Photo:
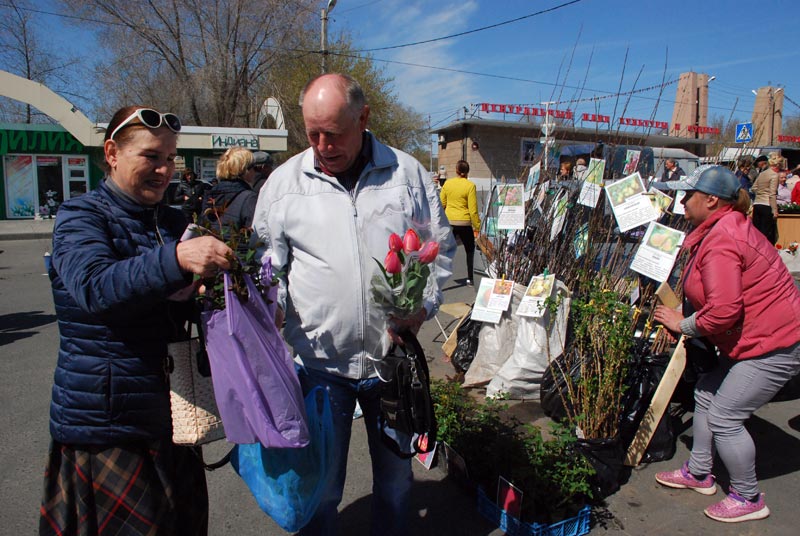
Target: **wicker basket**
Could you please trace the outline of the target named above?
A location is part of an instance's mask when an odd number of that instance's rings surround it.
[[[224,438],[225,434],[215,399],[211,376],[205,376],[198,370],[198,354],[204,350],[197,337],[190,340],[170,344],[168,349],[172,362],[172,370],[170,374],[170,394],[174,443],[180,445],[200,445]]]

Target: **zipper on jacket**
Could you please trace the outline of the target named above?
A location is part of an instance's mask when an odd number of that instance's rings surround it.
[[[362,323],[361,326],[361,349],[358,361],[359,378],[364,377],[367,371],[367,339],[369,319],[367,297],[368,292],[364,286],[370,283],[364,281],[365,274],[361,260],[363,255],[360,238],[359,227],[359,214],[356,202],[358,191],[363,182],[367,168],[365,168],[357,181],[353,190],[348,192],[350,196],[353,209],[352,215],[353,219],[353,226],[355,237],[357,266],[359,271],[359,280],[362,284],[360,286]]]
[[[159,207],[157,204],[154,209],[153,217],[155,232],[158,243],[158,245],[163,246],[165,245],[164,241],[159,229],[158,222],[158,215]]]
[[[356,253],[357,264],[359,272],[359,280],[362,284],[360,285],[361,303],[362,322],[361,327],[361,351],[358,360],[359,378],[362,378],[366,372],[367,335],[368,329],[368,314],[364,281],[364,272],[362,262],[362,250],[360,241],[359,224],[359,215],[356,203],[356,191],[358,188],[358,182],[351,195],[351,201],[353,209],[352,215],[353,219],[353,227],[355,235]]]

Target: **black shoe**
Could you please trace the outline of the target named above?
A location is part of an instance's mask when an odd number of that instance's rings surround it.
[[[472,287],[473,285],[473,281],[470,279],[466,279],[465,282],[466,286]]]

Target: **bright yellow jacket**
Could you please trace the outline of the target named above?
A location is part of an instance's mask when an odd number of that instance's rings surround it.
[[[446,180],[440,192],[440,198],[449,221],[453,225],[467,225],[471,224],[475,231],[480,230],[480,219],[478,214],[476,188],[475,184],[463,177],[455,177]]]

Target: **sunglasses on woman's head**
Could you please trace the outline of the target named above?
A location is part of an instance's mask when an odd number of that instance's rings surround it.
[[[151,129],[157,129],[163,124],[176,133],[181,130],[181,123],[177,115],[170,113],[161,113],[152,109],[142,108],[137,110],[129,116],[116,127],[109,137],[109,140],[113,140],[115,135],[123,128],[129,125],[131,121],[138,118],[141,124]]]

